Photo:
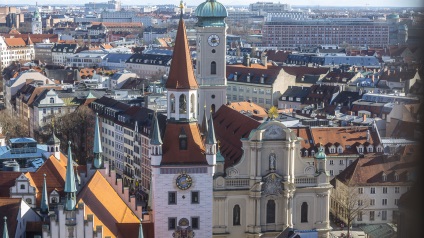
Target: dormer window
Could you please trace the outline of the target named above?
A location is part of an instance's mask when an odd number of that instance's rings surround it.
[[[187,150],[187,136],[185,132],[183,127],[182,126],[181,131],[179,137],[179,149],[182,150]]]
[[[338,152],[339,154],[343,153],[343,147],[341,146],[338,147]]]
[[[330,147],[330,153],[335,153],[336,152],[336,148],[334,147]]]
[[[395,181],[399,181],[399,176],[396,172],[394,176],[395,177]]]
[[[52,96],[50,99],[50,103],[53,104],[54,104],[54,98]]]
[[[311,152],[311,156],[315,156],[315,150],[312,149]]]
[[[387,181],[387,175],[383,172],[382,176],[382,180],[385,181]]]
[[[307,157],[308,155],[308,150],[305,150],[304,152],[304,156]]]

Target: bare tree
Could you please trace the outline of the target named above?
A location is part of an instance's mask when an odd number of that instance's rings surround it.
[[[345,184],[340,181],[336,179],[336,185],[332,192],[331,197],[332,211],[333,215],[342,221],[347,224],[347,237],[350,237],[350,230],[353,223],[356,218],[362,219],[363,211],[370,206],[369,201],[371,200],[363,193],[364,189],[361,187],[351,183]]]
[[[12,138],[20,137],[24,137],[29,135],[29,132],[25,125],[26,125],[26,122],[18,116],[12,116],[6,111],[8,110],[3,110],[1,111],[0,112],[0,127],[2,127],[2,133],[6,135],[7,139]]]

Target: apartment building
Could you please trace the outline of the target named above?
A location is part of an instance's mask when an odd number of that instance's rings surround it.
[[[3,70],[13,62],[27,62],[33,59],[34,55],[34,46],[29,37],[26,42],[23,38],[15,37],[6,37],[0,36],[0,69]]]
[[[101,131],[103,151],[103,158],[111,163],[111,168],[123,179],[123,183],[133,189],[137,190],[137,188],[146,193],[150,190],[151,173],[149,149],[150,135],[154,111],[150,109],[136,106],[130,106],[111,98],[103,97],[92,102],[90,106],[99,116],[101,127]],[[161,132],[163,132],[166,120],[166,116],[158,115]]]
[[[330,44],[339,45],[348,44],[352,46],[360,46],[379,47],[389,45],[389,26],[383,22],[374,22],[369,19],[355,18],[325,18],[327,19],[316,20],[278,21],[266,22],[263,27],[263,42],[264,46],[273,47],[279,47],[292,48],[325,45]]]
[[[346,223],[347,208],[342,204],[337,196],[344,196],[339,191],[348,190],[352,190],[358,205],[367,204],[359,212],[352,225],[365,224],[392,223],[397,223],[399,214],[398,205],[401,195],[407,192],[412,185],[414,180],[414,159],[418,151],[418,146],[409,145],[402,147],[398,154],[392,156],[371,154],[364,158],[360,158],[356,160],[333,180],[334,189],[331,195],[331,207],[330,212],[342,221]]]
[[[64,65],[67,63],[66,59],[67,57],[71,57],[73,54],[77,53],[78,47],[79,49],[78,44],[72,44],[58,43],[60,44],[55,43],[53,47],[51,48],[52,56],[52,60],[53,64],[58,65]]]
[[[169,74],[169,72],[172,56],[168,55],[144,54],[133,54],[126,62],[126,69],[132,72],[137,74],[138,77],[143,78],[147,78],[151,77],[159,72],[163,74]]]

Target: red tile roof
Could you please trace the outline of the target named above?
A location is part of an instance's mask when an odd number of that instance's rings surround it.
[[[6,216],[7,218],[7,230],[8,228],[9,237],[15,237],[16,230],[17,226],[18,217],[20,209],[21,202],[21,198],[0,198],[0,212],[3,223],[3,217]],[[3,234],[4,224],[1,224],[0,229],[0,234]]]
[[[205,150],[200,133],[199,125],[195,122],[188,123],[168,122],[165,131],[163,145],[163,157],[161,163],[162,165],[171,164],[207,164],[205,154]],[[179,137],[183,129],[187,137],[187,150],[181,150],[179,146]]]
[[[404,156],[396,155],[389,157],[382,155],[371,154],[371,155],[356,160],[337,176],[335,178],[346,184],[359,186],[368,185],[403,185],[408,182],[413,183],[408,177],[408,173],[412,173],[417,165],[413,159],[413,156]],[[399,175],[399,180],[396,182],[395,174]],[[386,181],[383,180],[383,175],[384,173],[387,177]]]
[[[198,85],[194,74],[190,52],[188,46],[188,42],[186,34],[186,28],[183,20],[181,18],[178,28],[175,43],[170,69],[169,76],[166,85],[166,89],[197,89]]]
[[[236,110],[231,108],[227,105],[222,105],[216,112],[213,116],[215,130],[217,139],[220,143],[220,151],[222,155],[225,159],[225,168],[234,164],[238,162],[243,154],[241,138],[247,138],[252,130],[257,128],[261,124],[257,120],[242,114]]]

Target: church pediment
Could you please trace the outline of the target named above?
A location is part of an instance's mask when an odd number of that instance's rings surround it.
[[[286,132],[284,131],[282,126],[275,124],[273,124],[266,128],[263,134],[263,139],[266,140],[285,140],[286,138]]]

